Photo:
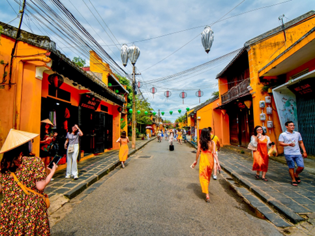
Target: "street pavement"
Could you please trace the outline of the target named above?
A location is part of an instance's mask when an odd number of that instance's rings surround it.
[[[168,143],[164,139],[161,144],[155,141],[149,143],[129,159],[125,169],[118,167],[108,175],[76,197],[55,213],[59,220],[52,228],[52,235],[256,235],[282,235],[275,226],[268,221],[257,217],[254,212],[230,187],[229,183],[220,175],[217,181],[211,180],[210,187],[210,203],[205,202],[205,197],[200,188],[198,164],[194,170],[189,167],[195,159],[195,149],[187,144],[175,144],[175,151],[171,152],[168,149]]]

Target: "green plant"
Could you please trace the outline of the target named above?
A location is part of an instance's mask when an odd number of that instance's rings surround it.
[[[80,67],[84,67],[86,63],[86,60],[81,58],[82,57],[74,57],[72,61],[73,62],[78,66]]]
[[[262,93],[264,93],[268,91],[269,87],[268,85],[264,85],[261,90]]]
[[[126,121],[122,121],[120,125],[121,130],[123,130],[124,129],[126,125]]]

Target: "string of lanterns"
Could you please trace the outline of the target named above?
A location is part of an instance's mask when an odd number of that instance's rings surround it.
[[[144,114],[147,115],[150,113],[148,111],[144,111]],[[165,112],[163,110],[161,113],[163,117],[165,113]],[[178,113],[181,114],[182,110],[180,109],[179,108]],[[140,114],[141,114],[141,110],[137,110],[137,113]],[[129,109],[129,113],[131,113],[134,111],[131,109]],[[173,111],[169,111],[170,115],[174,114],[173,113]],[[152,112],[152,113],[155,117],[156,113],[156,112]],[[187,111],[188,111],[191,109],[187,107],[186,110]]]

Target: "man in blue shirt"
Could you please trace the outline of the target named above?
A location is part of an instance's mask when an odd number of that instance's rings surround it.
[[[307,155],[304,144],[302,140],[301,134],[298,132],[294,131],[295,127],[294,123],[291,121],[287,121],[285,124],[287,131],[284,132],[280,134],[279,139],[279,144],[284,147],[284,153],[289,169],[289,173],[292,179],[291,185],[296,186],[301,182],[301,181],[298,175],[303,171],[304,167],[304,161],[303,157],[306,159]],[[297,167],[296,172],[294,172],[295,164],[296,162]],[[301,155],[300,146],[303,151],[303,156]]]

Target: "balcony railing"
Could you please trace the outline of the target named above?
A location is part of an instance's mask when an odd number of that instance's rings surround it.
[[[227,92],[221,95],[222,104],[229,102],[249,92],[247,88],[250,84],[250,78],[248,78],[246,79],[237,85],[233,87]]]

